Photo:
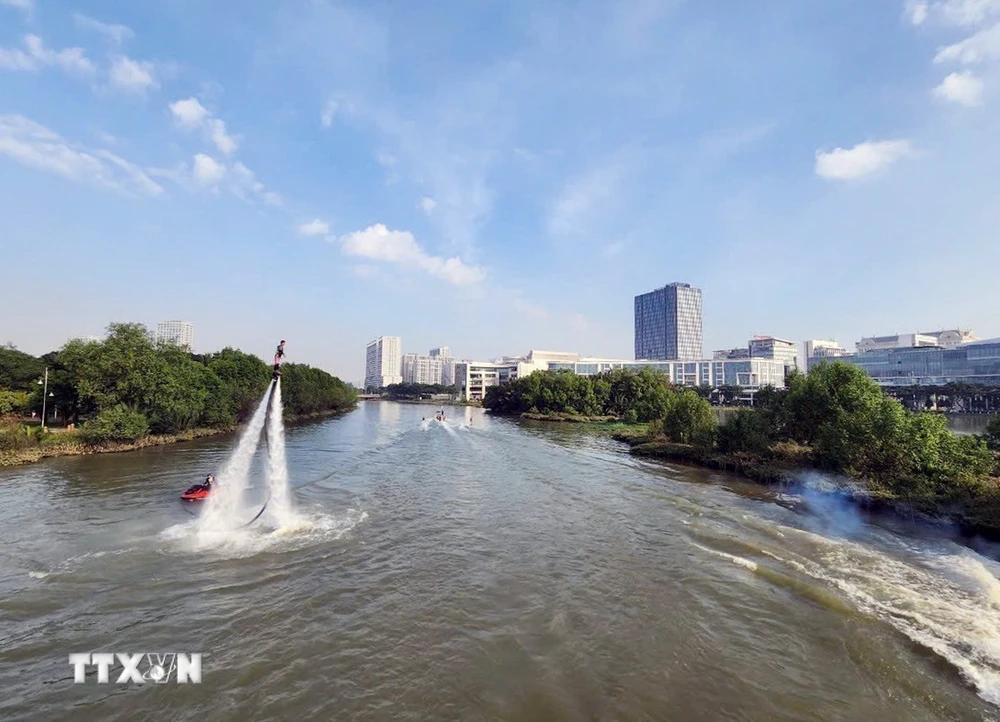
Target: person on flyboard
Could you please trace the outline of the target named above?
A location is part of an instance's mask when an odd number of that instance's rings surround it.
[[[277,347],[274,358],[274,362],[272,378],[273,380],[277,380],[281,376],[280,369],[281,360],[285,355],[284,347],[285,345],[285,340],[281,340],[280,344]]]

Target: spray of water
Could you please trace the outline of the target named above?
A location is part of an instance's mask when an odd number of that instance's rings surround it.
[[[297,520],[292,510],[289,492],[288,473],[285,449],[285,440],[280,379],[279,378],[273,393],[267,428],[268,444],[268,479],[270,500],[268,509],[270,521],[280,529],[293,526]]]
[[[215,489],[205,504],[203,512],[198,521],[199,531],[221,531],[238,528],[246,523],[243,499],[243,490],[247,484],[250,467],[260,439],[261,432],[265,422],[270,392],[270,388],[259,403],[235,450],[223,469],[216,477]]]

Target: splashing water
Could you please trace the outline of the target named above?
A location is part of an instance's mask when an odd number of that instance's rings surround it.
[[[223,469],[217,476],[214,491],[205,503],[203,512],[198,521],[198,532],[206,532],[230,530],[243,526],[247,522],[243,501],[243,489],[247,482],[251,463],[257,448],[266,417],[270,392],[270,387],[259,403],[250,422],[244,431],[235,450]]]
[[[283,420],[283,410],[280,379],[279,378],[273,393],[267,428],[268,448],[268,479],[270,500],[268,508],[269,518],[279,529],[293,526],[298,521],[291,507],[289,491]]]

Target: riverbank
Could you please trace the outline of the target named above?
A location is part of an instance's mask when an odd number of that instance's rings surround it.
[[[149,435],[131,442],[107,443],[94,445],[85,443],[77,431],[60,430],[52,432],[34,445],[26,448],[0,450],[0,468],[31,464],[47,458],[94,454],[122,453],[147,448],[187,442],[197,439],[220,436],[232,435],[242,430],[246,425],[233,425],[222,427],[198,428],[174,434]],[[350,408],[296,415],[283,419],[286,425],[298,425],[344,415],[354,410],[356,406]]]
[[[918,518],[932,525],[954,525],[962,535],[969,537],[979,536],[1000,542],[1000,478],[994,478],[980,485],[954,489],[948,494],[925,493],[905,496],[863,481],[823,474],[830,485],[829,492],[868,512],[889,514],[908,519]],[[692,446],[651,438],[646,430],[637,429],[614,432],[611,437],[627,445],[630,454],[639,457],[722,471],[765,485],[800,486],[807,475],[818,473],[809,447],[787,442],[776,444],[769,460],[746,454],[724,454],[713,451],[703,451]]]

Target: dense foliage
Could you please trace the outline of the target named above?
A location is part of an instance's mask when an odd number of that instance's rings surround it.
[[[401,383],[399,384],[392,384],[385,387],[384,391],[390,399],[418,399],[427,397],[438,394],[453,394],[457,391],[454,386],[450,386],[435,384]]]
[[[996,472],[996,458],[989,447],[1000,449],[1000,420],[994,420],[985,439],[951,434],[941,414],[908,412],[899,401],[886,395],[876,382],[855,365],[828,362],[812,369],[809,374],[791,373],[786,390],[763,389],[756,394],[753,407],[736,410],[720,426],[703,392],[675,388],[664,375],[645,368],[639,372],[620,370],[589,377],[577,376],[569,372],[539,372],[487,390],[483,406],[496,413],[578,413],[590,416],[614,415],[628,422],[648,422],[650,435],[724,454],[771,460],[790,446],[806,451],[804,457],[821,468],[863,479],[898,495],[923,496],[974,490]]]
[[[58,408],[64,423],[84,421],[80,436],[89,443],[132,441],[149,433],[165,434],[178,433],[198,427],[226,427],[245,421],[251,415],[271,381],[271,367],[261,359],[231,348],[207,355],[194,355],[173,345],[157,345],[148,330],[140,324],[118,323],[110,325],[105,341],[70,341],[59,351],[38,359],[9,348],[0,350],[0,382],[9,388],[0,388],[0,413],[42,411],[42,387],[37,383],[48,366],[48,409]],[[356,404],[356,392],[340,380],[321,370],[300,364],[283,365],[282,388],[285,414],[292,416],[347,409]]]
[[[618,370],[590,377],[579,376],[569,371],[536,372],[507,384],[488,388],[483,403],[484,407],[496,413],[507,414],[535,413],[548,414],[565,413],[592,416],[615,416],[630,422],[651,422],[669,438],[680,443],[712,444],[715,431],[715,419],[709,402],[694,391],[678,389],[668,382],[664,375],[648,368],[640,371]]]

